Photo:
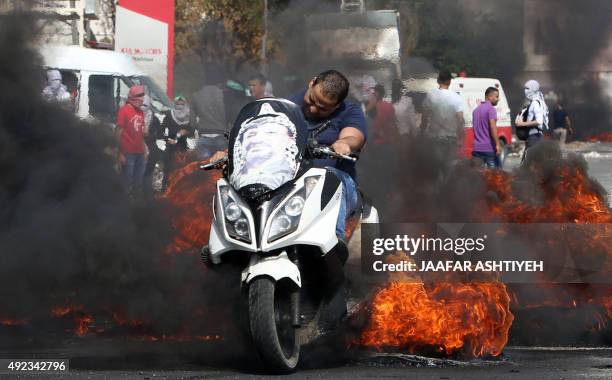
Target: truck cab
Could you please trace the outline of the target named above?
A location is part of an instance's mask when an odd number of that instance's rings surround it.
[[[62,73],[63,81],[71,95],[74,109],[76,115],[86,120],[97,120],[114,125],[117,112],[127,99],[128,91],[131,86],[138,84],[145,86],[147,94],[151,97],[153,110],[159,116],[173,106],[172,102],[155,82],[140,69],[129,56],[111,51],[91,49],[72,46],[43,46],[40,50],[43,60],[45,69],[57,69]]]

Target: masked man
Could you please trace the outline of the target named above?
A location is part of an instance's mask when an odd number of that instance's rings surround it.
[[[189,105],[186,98],[178,95],[175,99],[175,104],[174,108],[167,112],[161,126],[166,142],[166,149],[163,156],[164,170],[163,188],[167,186],[170,175],[175,169],[179,158],[178,153],[184,152],[188,149],[187,142],[187,138],[192,135],[195,128],[191,124],[191,114]]]
[[[133,196],[138,195],[142,192],[143,180],[145,169],[145,165],[147,150],[144,139],[145,129],[145,124],[144,115],[142,108],[145,94],[145,90],[144,86],[137,85],[130,88],[127,103],[117,112],[116,133],[119,143],[119,162],[121,166],[124,184],[128,193]]]
[[[534,80],[530,80],[525,83],[524,90],[525,96],[529,103],[528,107],[525,111],[518,115],[515,121],[517,128],[523,128],[528,129],[528,136],[525,143],[525,148],[521,162],[525,161],[528,150],[538,143],[542,139],[544,132],[548,127],[548,117],[549,111],[544,99],[544,96],[540,90],[540,84]]]
[[[71,99],[70,93],[68,91],[66,86],[62,84],[62,77],[61,73],[57,70],[47,70],[47,79],[48,85],[42,90],[42,96],[45,101],[66,104],[67,106],[70,105]]]

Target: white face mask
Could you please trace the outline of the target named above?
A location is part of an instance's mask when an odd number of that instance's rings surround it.
[[[49,85],[51,89],[56,90],[57,90],[60,88],[61,84],[61,80],[59,79],[53,79],[49,81]]]
[[[535,96],[539,93],[540,86],[538,82],[534,80],[531,80],[526,83],[525,82],[524,94],[525,92],[525,97],[530,100],[533,100]]]

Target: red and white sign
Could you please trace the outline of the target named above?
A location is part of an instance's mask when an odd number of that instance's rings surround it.
[[[174,30],[174,0],[120,0],[117,6],[116,19],[115,50],[132,56],[141,69],[149,75],[171,96],[173,91]]]

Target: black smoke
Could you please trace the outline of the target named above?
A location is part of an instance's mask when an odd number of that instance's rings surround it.
[[[579,1],[573,0],[543,1],[543,14],[556,15],[556,17],[548,17],[538,20],[538,31],[547,52],[551,68],[553,89],[560,95],[561,101],[565,104],[574,120],[576,138],[582,138],[612,131],[612,94],[606,92],[606,86],[599,77],[599,72],[610,71],[609,60],[610,53],[608,48],[612,39],[612,26],[609,21],[612,14],[612,2],[593,0]]]
[[[25,320],[34,336],[52,325],[52,308],[71,306],[93,317],[100,328],[103,320],[110,321],[104,329],[111,330],[117,326],[112,313],[118,313],[125,319],[145,321],[138,334],[162,335],[221,334],[229,323],[222,307],[214,304],[215,289],[226,285],[220,277],[213,281],[200,262],[198,255],[164,253],[174,234],[171,222],[172,212],[162,200],[131,201],[125,194],[115,167],[114,155],[108,153],[115,143],[112,131],[104,125],[82,121],[57,105],[44,102],[40,96],[44,76],[43,63],[36,49],[35,20],[27,15],[13,15],[0,23],[0,122],[0,304],[0,318]]]

